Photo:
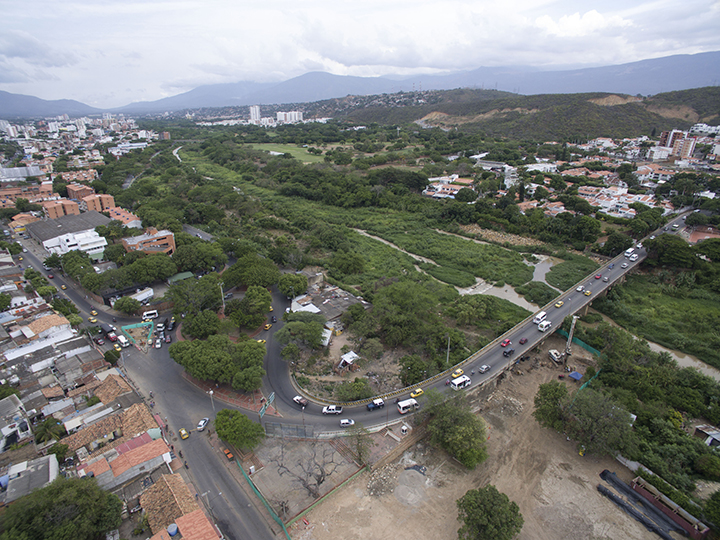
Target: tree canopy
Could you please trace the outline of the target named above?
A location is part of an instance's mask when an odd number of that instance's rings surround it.
[[[94,479],[82,478],[67,479],[60,477],[46,487],[34,491],[6,508],[2,523],[3,531],[2,540],[96,540],[107,532],[119,527],[121,523],[122,502],[117,496],[101,489]]]
[[[462,526],[458,531],[458,537],[462,540],[511,540],[521,531],[524,521],[517,504],[509,499],[504,493],[500,493],[492,484],[475,490],[469,490],[461,499],[457,500],[458,512],[458,520],[462,522]]]
[[[245,415],[235,410],[223,409],[217,413],[215,421],[215,428],[219,437],[223,440],[231,444],[240,448],[251,450],[259,444],[264,439],[265,435],[264,429],[260,424],[253,422]]]

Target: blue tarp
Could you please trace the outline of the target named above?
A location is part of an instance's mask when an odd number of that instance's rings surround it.
[[[573,371],[573,372],[569,374],[569,377],[577,381],[581,380],[583,375],[576,371]]]

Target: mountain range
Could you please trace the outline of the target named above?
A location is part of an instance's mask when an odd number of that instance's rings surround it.
[[[0,118],[44,117],[65,114],[72,116],[90,115],[108,112],[131,114],[149,114],[215,107],[306,103],[352,95],[370,95],[425,90],[445,90],[459,88],[479,88],[509,91],[522,95],[609,92],[632,95],[653,95],[658,93],[717,85],[720,72],[720,51],[690,55],[677,55],[617,65],[557,71],[543,71],[537,68],[523,66],[509,67],[486,67],[445,75],[419,75],[411,77],[358,77],[333,75],[325,72],[312,72],[278,83],[242,82],[201,86],[179,95],[148,102],[135,102],[119,108],[107,110],[98,109],[73,100],[46,101],[35,97],[0,91]]]

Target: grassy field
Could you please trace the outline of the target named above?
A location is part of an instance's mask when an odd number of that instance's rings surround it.
[[[676,349],[695,356],[704,362],[720,368],[720,335],[717,330],[720,326],[720,295],[701,289],[685,290],[686,294],[678,294],[678,290],[668,290],[666,286],[652,282],[650,277],[645,276],[631,275],[625,284],[619,287],[615,287],[608,297],[594,301],[593,306],[633,333],[669,348]]]
[[[565,291],[595,271],[600,266],[592,260],[576,255],[564,254],[559,256],[567,260],[557,265],[553,266],[546,276],[546,280],[550,285]]]
[[[256,149],[271,152],[287,153],[291,155],[296,159],[304,163],[314,163],[323,162],[325,156],[312,154],[307,151],[307,148],[303,148],[292,144],[257,143],[256,143],[253,143],[251,146]]]

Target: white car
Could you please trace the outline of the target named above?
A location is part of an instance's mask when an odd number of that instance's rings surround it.
[[[344,419],[340,420],[340,426],[343,427],[350,427],[354,425],[355,423],[353,419]]]
[[[577,292],[583,292],[584,288],[585,287],[581,285],[580,287],[579,285],[576,289]]]
[[[160,339],[156,339],[155,344],[155,348],[160,349],[162,346],[162,340]]]
[[[209,422],[209,418],[204,418],[198,423],[197,427],[197,431],[199,432],[202,432],[205,428]]]
[[[630,256],[629,260],[632,262],[634,262],[638,260],[638,255],[636,254],[634,254]]]
[[[642,243],[639,243],[636,245],[636,249],[642,249],[643,246]]]
[[[482,365],[479,369],[479,373],[485,373],[490,370],[490,366],[486,365]]]

